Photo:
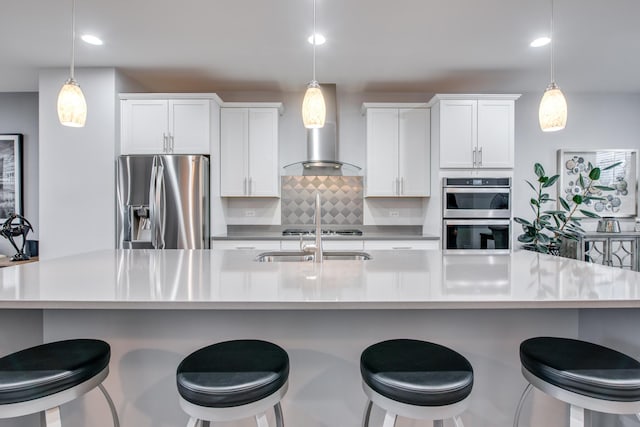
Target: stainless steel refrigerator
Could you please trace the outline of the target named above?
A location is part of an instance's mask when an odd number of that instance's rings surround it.
[[[209,189],[209,160],[207,156],[199,155],[127,155],[118,157],[117,174],[117,247],[127,249],[202,249],[210,247]]]

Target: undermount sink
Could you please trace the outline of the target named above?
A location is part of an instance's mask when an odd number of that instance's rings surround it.
[[[292,251],[273,251],[259,254],[254,260],[258,262],[309,262],[314,260],[314,255],[306,252]],[[338,260],[352,260],[363,261],[371,259],[371,255],[365,252],[357,251],[323,251],[323,260],[327,261]]]

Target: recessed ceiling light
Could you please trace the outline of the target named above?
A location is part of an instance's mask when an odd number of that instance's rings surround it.
[[[321,45],[325,43],[326,42],[326,38],[321,34],[317,33],[315,34],[315,44],[317,45]],[[314,44],[314,36],[312,35],[310,35],[307,40],[310,44]]]
[[[81,39],[85,42],[92,45],[96,45],[98,46],[103,45],[103,41],[99,38],[93,35],[87,34],[81,35]]]
[[[551,41],[552,40],[548,37],[544,36],[545,37],[540,37],[532,41],[530,44],[531,47],[541,47],[546,45],[550,43]]]

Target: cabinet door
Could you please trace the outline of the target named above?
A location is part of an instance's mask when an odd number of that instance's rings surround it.
[[[210,154],[210,125],[211,121],[210,112],[210,100],[206,99],[189,99],[185,100],[169,100],[169,126],[172,142],[173,153],[180,154]]]
[[[163,152],[166,143],[165,139],[169,137],[168,116],[168,104],[167,100],[123,100],[121,103],[121,154],[158,154]]]
[[[366,158],[366,177],[365,196],[397,196],[399,187],[398,176],[398,134],[399,130],[398,109],[394,108],[373,108],[367,110]]]
[[[249,170],[248,177],[249,195],[261,197],[278,197],[279,193],[278,118],[278,111],[274,108],[249,108],[249,143],[248,158]]]
[[[474,155],[477,144],[477,100],[444,100],[440,102],[440,167],[445,168],[474,168]]]
[[[400,196],[422,197],[430,195],[430,109],[399,109],[399,135],[398,154],[400,185]]]
[[[608,265],[615,267],[632,270],[636,270],[636,256],[637,252],[636,243],[636,239],[630,237],[628,238],[610,238],[608,244]]]
[[[221,196],[225,197],[234,196],[244,196],[247,194],[248,176],[248,109],[244,108],[221,108],[221,122],[220,126],[221,130],[220,140],[221,158],[220,166],[221,180]]]
[[[478,155],[477,166],[485,168],[513,168],[514,162],[514,101],[508,100],[478,100],[478,132],[477,139]]]

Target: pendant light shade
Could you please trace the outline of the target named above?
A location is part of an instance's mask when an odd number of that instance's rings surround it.
[[[551,76],[551,82],[547,88],[541,100],[539,108],[539,123],[542,131],[549,132],[561,130],[565,128],[567,120],[567,104],[564,96],[562,92],[556,84],[554,78],[554,58],[553,45],[554,41],[553,32],[553,16],[554,2],[551,0],[551,11],[550,52]]]
[[[304,126],[306,128],[321,128],[325,125],[326,107],[324,98],[319,85],[316,81],[312,81],[308,86],[303,100],[302,109],[302,114]]]
[[[310,129],[323,127],[325,123],[326,113],[326,104],[319,84],[316,79],[315,67],[316,33],[316,1],[314,0],[313,3],[313,59],[313,80],[309,83],[303,100],[302,109],[302,115],[304,127]]]
[[[59,121],[63,125],[73,127],[82,127],[85,125],[87,113],[87,105],[82,91],[79,85],[74,80],[70,78],[63,86],[58,94],[57,107]]]
[[[541,100],[539,110],[539,121],[541,129],[546,132],[557,131],[565,128],[567,119],[567,104],[564,96],[562,92],[555,83],[551,83],[546,90]]]
[[[72,0],[72,46],[70,72],[70,76],[61,89],[58,95],[57,106],[58,117],[61,124],[65,126],[76,127],[84,127],[87,115],[87,106],[84,95],[80,87],[74,79],[75,42],[75,0]]]

